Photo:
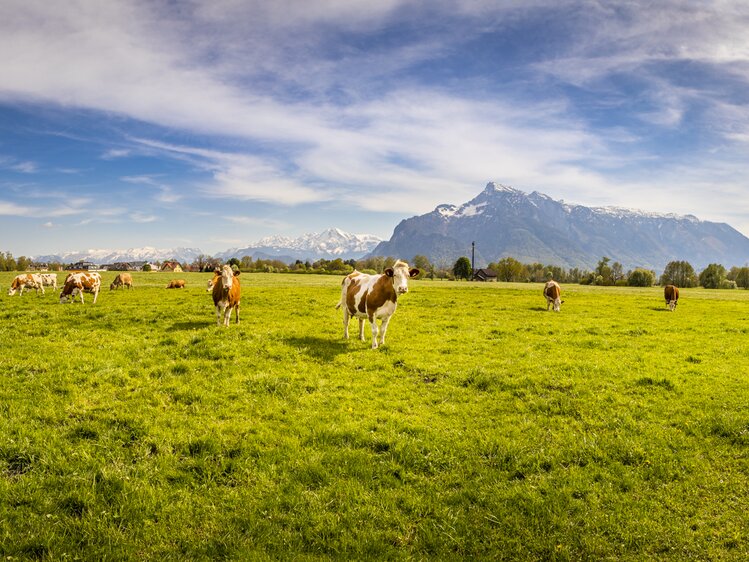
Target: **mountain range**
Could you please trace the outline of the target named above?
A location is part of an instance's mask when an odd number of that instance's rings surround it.
[[[349,234],[337,228],[331,228],[319,233],[306,234],[297,238],[277,236],[266,237],[243,248],[234,248],[213,256],[225,260],[234,257],[250,256],[254,259],[278,259],[285,262],[292,262],[298,259],[304,260],[329,259],[358,259],[371,251],[382,239],[366,234]],[[197,248],[183,248],[159,249],[152,247],[144,247],[121,250],[95,249],[68,252],[61,254],[33,256],[34,261],[46,262],[74,263],[80,261],[88,261],[98,264],[109,264],[119,262],[147,261],[152,262],[170,260],[191,263],[204,252]]]
[[[628,268],[644,267],[661,271],[670,260],[687,260],[696,268],[702,268],[710,263],[720,263],[727,267],[746,264],[749,259],[749,239],[725,223],[702,221],[692,215],[659,214],[615,207],[589,207],[567,204],[537,192],[527,193],[491,181],[477,197],[459,206],[447,204],[439,205],[430,213],[405,219],[397,225],[390,240],[381,242],[370,255],[395,256],[409,259],[418,254],[426,255],[432,262],[442,265],[452,264],[458,257],[471,255],[471,243],[475,242],[476,268],[505,257],[513,257],[525,263],[539,262],[546,264],[593,269],[602,256],[606,256]]]

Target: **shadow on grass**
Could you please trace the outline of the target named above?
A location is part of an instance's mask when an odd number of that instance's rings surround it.
[[[283,340],[285,344],[295,347],[302,348],[306,354],[317,359],[328,361],[333,359],[339,355],[350,351],[348,344],[343,340],[338,340],[329,338],[315,337],[309,336],[307,337],[288,337]]]
[[[650,308],[650,309],[657,312],[673,312],[666,307],[654,307],[656,306]]]
[[[531,307],[530,310],[535,311],[540,311],[547,312],[547,310],[545,307],[541,306],[533,306],[535,307]],[[548,311],[551,312],[551,310]]]
[[[182,322],[174,323],[169,329],[176,330],[191,330],[202,329],[217,325],[215,321],[194,321],[192,322]]]

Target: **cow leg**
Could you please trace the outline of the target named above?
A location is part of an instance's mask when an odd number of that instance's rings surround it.
[[[380,328],[380,345],[384,345],[385,343],[385,337],[388,325],[390,320],[390,316],[386,316],[388,317],[383,318]]]
[[[221,319],[222,313],[220,304],[218,304],[217,303],[216,308],[217,326],[221,326]]]
[[[364,318],[359,318],[359,338],[361,341],[365,341],[364,330],[364,322],[365,322]]]
[[[239,318],[239,316],[240,306],[238,302],[237,305],[235,307],[235,323],[238,324],[240,323]]]
[[[227,304],[223,310],[223,324],[226,328],[230,325],[230,318],[232,309],[227,302]]]
[[[349,339],[349,325],[350,317],[349,312],[347,307],[344,307],[343,316],[344,335],[344,339]]]
[[[378,328],[375,317],[370,317],[370,321],[372,332],[372,349],[376,349],[378,346],[377,338],[378,336]]]
[[[99,291],[97,290],[95,291],[94,292],[94,298],[93,303],[95,304],[97,300]]]

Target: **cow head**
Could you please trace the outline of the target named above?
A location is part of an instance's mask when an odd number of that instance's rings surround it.
[[[420,271],[416,268],[410,269],[407,263],[397,260],[392,268],[385,269],[384,274],[392,279],[393,286],[397,294],[403,294],[408,292],[408,279],[419,275]]]
[[[678,303],[678,301],[676,300],[670,300],[668,303],[668,307],[671,312],[673,312],[675,309]]]
[[[229,265],[224,265],[221,271],[221,281],[223,290],[227,291],[231,290],[233,283],[234,273],[232,269]]]
[[[60,304],[67,302],[69,298],[72,303],[80,291],[79,287],[74,284],[69,282],[65,286],[61,292],[59,300]]]

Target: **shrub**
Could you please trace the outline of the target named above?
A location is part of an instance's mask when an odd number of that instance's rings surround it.
[[[722,279],[719,285],[720,290],[721,289],[735,289],[737,288],[737,284],[734,280]]]

